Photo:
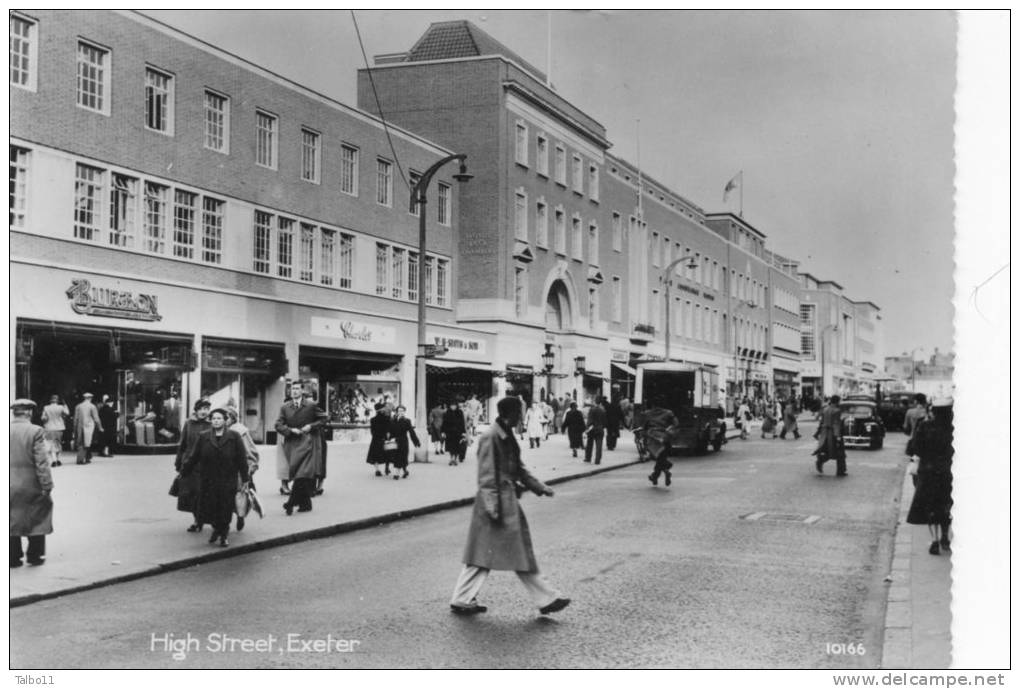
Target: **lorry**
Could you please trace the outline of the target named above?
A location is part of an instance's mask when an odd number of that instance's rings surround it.
[[[724,410],[719,406],[718,393],[718,373],[710,367],[669,362],[641,362],[636,368],[635,403],[642,404],[644,409],[659,407],[670,409],[678,420],[678,424],[671,436],[671,446],[675,449],[688,449],[700,453],[706,452],[709,446],[718,451],[726,441]]]

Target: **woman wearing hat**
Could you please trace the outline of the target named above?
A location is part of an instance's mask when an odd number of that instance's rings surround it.
[[[194,415],[185,422],[181,435],[181,439],[175,461],[175,470],[180,473],[185,459],[192,451],[201,433],[209,429],[211,425],[208,418],[211,404],[208,400],[200,399],[194,405]],[[194,515],[193,524],[187,528],[188,532],[200,532],[203,528],[197,512],[197,501],[201,482],[200,475],[201,468],[199,467],[189,475],[179,482],[179,493],[177,499],[177,511],[190,512]]]
[[[950,546],[948,532],[951,521],[952,494],[953,422],[952,399],[938,399],[933,401],[930,419],[921,421],[914,430],[913,438],[914,454],[919,458],[914,495],[907,516],[907,523],[928,525],[932,541],[928,552],[937,556],[941,549],[948,550]]]
[[[406,407],[399,405],[396,409],[393,417],[389,424],[388,431],[389,438],[394,439],[397,448],[385,451],[387,456],[387,467],[391,462],[394,467],[394,480],[401,478],[396,472],[401,469],[403,478],[408,478],[409,474],[407,468],[408,464],[409,446],[408,437],[417,449],[421,445],[410,420],[406,416]]]
[[[375,476],[383,476],[378,466],[387,462],[384,446],[389,434],[390,415],[384,402],[379,402],[374,405],[375,414],[370,421],[370,430],[371,438],[366,461],[375,468]],[[387,464],[386,473],[390,473]]]

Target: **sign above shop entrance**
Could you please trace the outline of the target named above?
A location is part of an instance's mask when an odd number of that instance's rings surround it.
[[[445,348],[452,353],[480,356],[485,355],[486,349],[486,344],[484,340],[466,337],[429,329],[426,335],[426,342],[435,346]]]
[[[343,319],[334,319],[318,317],[311,317],[311,334],[318,336],[368,344],[394,344],[396,340],[396,333],[395,328]]]
[[[93,287],[88,279],[73,277],[71,286],[65,292],[70,301],[72,310],[78,314],[148,321],[158,321],[162,319],[162,315],[158,313],[157,300],[154,295],[144,294],[101,287]]]

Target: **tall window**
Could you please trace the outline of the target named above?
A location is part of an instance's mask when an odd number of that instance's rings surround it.
[[[581,218],[577,216],[572,216],[572,257],[578,260],[583,260],[583,231]]]
[[[421,208],[417,196],[413,191],[421,178],[421,174],[410,170],[408,177],[408,186],[412,192],[409,196],[409,213],[417,217]]]
[[[588,246],[588,262],[593,265],[599,265],[599,245],[598,228],[596,222],[590,222],[588,230],[588,237],[589,241]]]
[[[229,153],[229,101],[225,96],[206,90],[204,96],[205,132],[204,146],[208,149],[223,153]]]
[[[406,258],[407,253],[405,249],[397,247],[391,247],[391,297],[402,300],[405,296]]]
[[[623,248],[623,236],[621,215],[616,212],[612,212],[612,224],[611,228],[612,236],[612,247],[614,251],[620,252]]]
[[[109,243],[114,246],[127,247],[132,247],[135,234],[135,225],[138,209],[138,180],[124,175],[113,173],[110,194],[110,202]]]
[[[323,227],[320,231],[321,242],[320,247],[320,284],[327,286],[332,286],[336,283],[337,264],[336,241],[337,232]]]
[[[599,168],[594,164],[589,164],[588,177],[589,195],[591,199],[597,201],[599,198]]]
[[[658,232],[652,232],[650,238],[650,246],[651,260],[653,267],[660,267],[661,263],[661,245]]]
[[[517,191],[515,195],[514,218],[515,238],[524,241],[528,241],[527,213],[528,211],[526,194],[522,191]]]
[[[440,225],[449,226],[451,215],[451,187],[447,184],[440,182],[437,185],[437,194],[438,198],[437,209],[437,221]]]
[[[352,287],[352,283],[354,262],[354,236],[341,233],[340,237],[339,256],[339,287],[349,289]]]
[[[202,224],[202,262],[220,264],[222,260],[222,238],[225,203],[221,200],[203,197]]]
[[[145,75],[145,125],[147,129],[161,132],[169,135],[173,135],[173,77],[163,72],[150,68],[146,68]]]
[[[101,221],[103,198],[104,170],[85,165],[79,163],[76,167],[75,200],[74,217],[74,236],[79,239],[93,240],[98,239],[101,228]]]
[[[693,338],[699,341],[702,337],[702,321],[701,314],[702,310],[700,304],[694,304],[693,325]]]
[[[528,127],[522,122],[518,121],[515,126],[515,158],[516,162],[522,165],[528,165]]]
[[[190,259],[194,258],[195,220],[197,195],[189,192],[177,189],[174,194],[174,224],[172,240],[172,252],[175,257]]]
[[[572,180],[573,190],[578,193],[583,193],[584,183],[583,161],[581,157],[575,154],[572,158]]]
[[[314,250],[316,229],[314,225],[300,222],[299,252],[298,263],[298,276],[301,281],[312,282],[314,278]]]
[[[253,268],[256,273],[270,274],[272,242],[272,215],[261,211],[254,211]]]
[[[538,173],[547,176],[549,171],[548,148],[548,138],[543,134],[538,134],[536,140],[536,168]]]
[[[267,168],[276,169],[277,162],[277,133],[278,121],[276,117],[261,111],[256,111],[256,164]]]
[[[146,181],[144,189],[145,199],[144,224],[144,250],[151,252],[161,254],[165,252],[165,245],[169,198],[169,187]]]
[[[320,178],[321,153],[320,148],[320,137],[318,133],[307,129],[301,129],[302,146],[301,149],[302,154],[301,161],[301,178],[306,181],[318,183]]]
[[[554,213],[554,232],[555,248],[556,252],[565,255],[566,253],[566,242],[565,215],[562,209],[557,208]]]
[[[10,209],[10,227],[25,227],[27,201],[27,183],[29,159],[30,152],[26,149],[10,145],[9,191]]]
[[[295,222],[293,219],[280,217],[278,221],[277,244],[277,272],[280,277],[287,278],[293,277],[294,250],[294,226]]]
[[[425,287],[426,291],[425,298],[426,304],[430,305],[435,303],[435,266],[436,260],[434,257],[426,256],[425,261]]]
[[[419,268],[418,253],[413,251],[409,251],[407,265],[408,265],[407,296],[408,300],[414,302],[418,302],[418,294]]]
[[[660,297],[660,290],[652,290],[650,314],[651,316],[651,324],[657,333],[661,328],[662,299]]]
[[[693,312],[692,303],[689,301],[685,301],[684,306],[684,333],[686,337],[694,337],[693,324]]]
[[[554,165],[555,181],[564,186],[566,186],[566,153],[565,148],[558,143],[555,148],[555,156]]]
[[[382,159],[377,159],[377,203],[386,206],[391,206],[392,184],[392,165],[389,161]]]
[[[389,285],[389,246],[382,243],[377,243],[376,252],[376,294],[382,296],[386,295]]]
[[[340,190],[344,193],[355,196],[358,194],[358,149],[345,144],[341,148]]]
[[[599,305],[598,300],[598,288],[594,286],[590,286],[588,290],[588,326],[590,330],[594,330],[596,327],[598,316]]]
[[[444,259],[437,259],[436,266],[436,304],[439,306],[448,306],[448,292],[447,288],[449,272],[449,261]]]
[[[612,311],[612,320],[617,323],[622,321],[622,305],[623,301],[622,294],[622,281],[620,277],[614,276],[611,283]]]
[[[522,266],[514,266],[514,283],[513,287],[514,291],[515,315],[519,318],[526,316],[527,304],[527,277],[526,268]]]
[[[76,102],[81,107],[106,114],[110,113],[107,95],[109,90],[109,72],[110,52],[85,42],[79,42],[77,56],[77,71]]]
[[[543,200],[539,200],[536,205],[536,244],[540,247],[548,247],[548,209],[546,204]]]
[[[35,91],[36,83],[36,24],[22,17],[11,14],[10,19],[9,49],[10,63],[10,85]]]

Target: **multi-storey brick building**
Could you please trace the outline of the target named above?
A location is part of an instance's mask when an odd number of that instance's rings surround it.
[[[116,398],[126,444],[149,445],[174,442],[183,415],[201,394],[217,404],[235,403],[258,441],[269,438],[287,378],[304,380],[339,428],[363,428],[371,402],[386,397],[413,406],[419,223],[404,180],[449,154],[448,150],[396,126],[387,135],[381,120],[321,95],[141,15],[127,12],[40,11],[11,14],[10,224],[12,375],[16,394],[41,401],[57,393],[73,405],[85,391]],[[428,209],[429,249],[425,262],[429,338],[445,344],[467,373],[456,380],[433,376],[431,384],[491,395],[491,375],[471,376],[490,365],[492,333],[455,324],[457,189],[440,170]]]

